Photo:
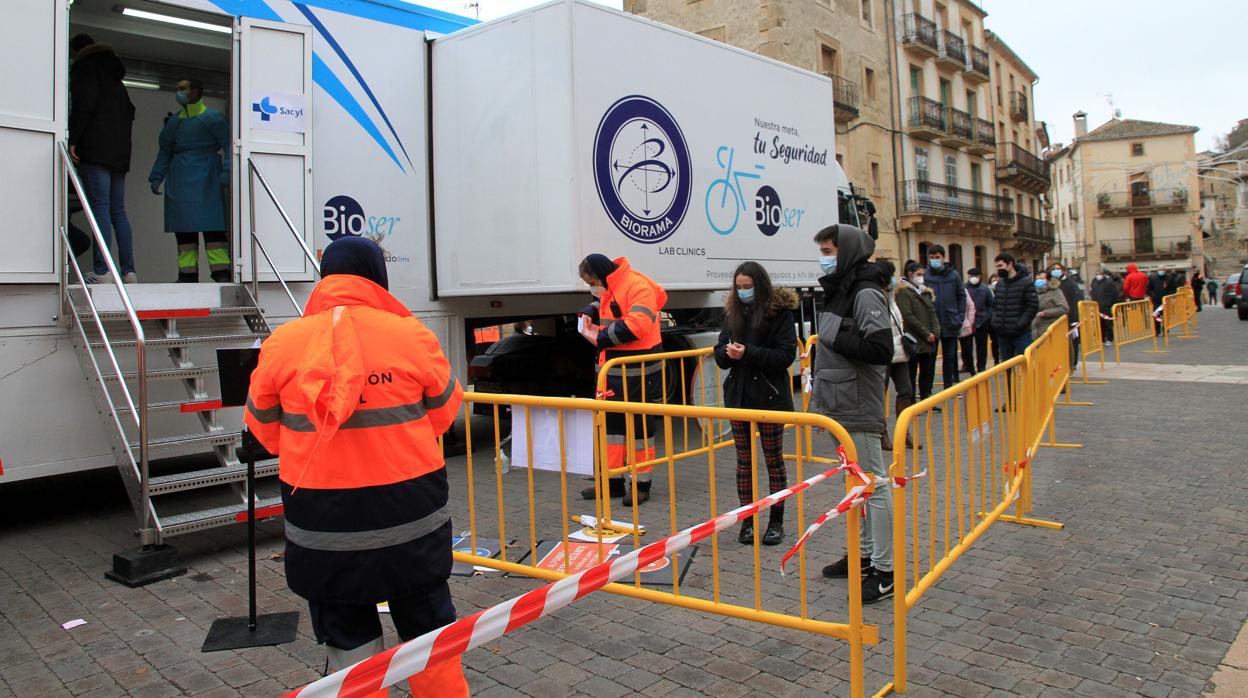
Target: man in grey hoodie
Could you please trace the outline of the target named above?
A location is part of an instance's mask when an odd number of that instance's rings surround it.
[[[866,474],[881,477],[888,477],[880,440],[886,429],[884,397],[886,369],[894,356],[889,305],[884,290],[890,281],[881,269],[869,261],[876,244],[863,230],[847,225],[832,225],[814,236],[820,251],[820,263],[825,275],[818,280],[824,291],[823,306],[817,317],[819,340],[815,356],[812,411],[837,421],[848,431],[856,449],[859,465]],[[867,500],[867,519],[861,530],[863,603],[872,603],[893,595],[891,498],[886,488]],[[848,556],[822,569],[825,577],[844,578],[850,573]]]

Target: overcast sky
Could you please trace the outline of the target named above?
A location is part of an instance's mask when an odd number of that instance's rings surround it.
[[[1069,142],[1073,135],[1072,113],[1081,109],[1088,113],[1089,129],[1101,125],[1113,115],[1106,93],[1112,94],[1114,106],[1129,118],[1199,126],[1195,142],[1198,150],[1212,149],[1215,138],[1230,131],[1239,119],[1248,117],[1248,51],[1243,44],[1248,26],[1248,0],[1103,0],[979,0],[989,15],[985,25],[999,35],[1041,77],[1035,92],[1036,118],[1047,122],[1052,142]],[[481,20],[494,19],[546,0],[478,0]],[[469,16],[475,13],[468,0],[423,0],[421,4]],[[619,9],[621,0],[606,0],[602,3]]]

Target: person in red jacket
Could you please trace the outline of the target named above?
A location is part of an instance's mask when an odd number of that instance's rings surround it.
[[[1132,263],[1127,266],[1128,273],[1123,283],[1122,291],[1125,298],[1130,301],[1144,300],[1147,296],[1148,276],[1139,270],[1137,264]]]
[[[668,295],[659,284],[631,267],[626,257],[613,260],[601,254],[590,254],[581,263],[578,270],[580,278],[589,286],[596,300],[580,312],[583,318],[582,335],[600,350],[599,367],[613,358],[651,354],[662,351],[660,314]],[[611,369],[607,377],[607,399],[634,402],[662,403],[664,396],[662,361]],[[608,468],[620,468],[628,464],[628,419],[623,413],[608,413],[606,419]],[[655,417],[635,417],[633,421],[633,463],[644,463],[655,458],[655,444],[658,421]],[[622,497],[625,506],[646,501],[649,497],[652,465],[636,468],[636,486],[630,489],[624,479],[612,478],[608,484],[610,497]],[[591,487],[581,492],[584,499],[595,499],[595,488]]]
[[[407,641],[455,621],[456,615],[447,581],[452,563],[448,481],[438,437],[447,430],[459,411],[463,393],[434,334],[389,292],[382,249],[368,239],[348,235],[325,248],[321,269],[323,277],[309,297],[304,316],[280,327],[262,345],[258,366],[252,375],[244,421],[264,448],[279,456],[279,476],[285,513],[286,575],[291,590],[308,601],[313,633],[327,648],[329,672],[342,669],[383,651],[383,634],[376,604],[386,600],[400,638]],[[412,695],[454,698],[469,695],[459,656],[434,665],[409,679]],[[389,694],[383,689],[369,694],[370,698]]]

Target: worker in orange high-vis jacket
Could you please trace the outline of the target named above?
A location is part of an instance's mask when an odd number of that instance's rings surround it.
[[[308,600],[312,627],[318,641],[327,645],[329,673],[346,667],[383,651],[382,630],[376,604],[387,600],[399,636],[407,641],[457,619],[447,582],[452,564],[448,482],[438,437],[450,427],[462,402],[462,391],[434,335],[388,292],[384,257],[378,245],[362,237],[344,237],[327,246],[322,259],[322,278],[308,300],[304,317],[285,324],[263,343],[253,376],[244,421],[262,445],[278,456],[286,539],[285,567],[290,590]],[[443,698],[469,695],[459,657],[434,665],[409,680],[413,695]]]
[[[613,260],[601,254],[591,254],[582,261],[578,269],[581,279],[590,286],[596,301],[582,309],[582,336],[599,348],[599,366],[616,357],[650,354],[662,351],[660,313],[667,299],[666,291],[656,282],[632,268],[625,256]],[[655,459],[655,436],[658,420],[653,417],[634,417],[632,428],[633,443],[628,443],[628,416],[618,413],[608,413],[606,419],[608,468],[620,468],[630,463],[627,450],[632,449],[632,463],[641,464]],[[647,362],[643,368],[637,365],[612,369],[607,378],[607,399],[634,402],[662,403],[664,396],[662,362]],[[626,478],[610,478],[609,495],[623,497],[624,506],[644,502],[649,499],[652,465],[636,468],[635,486],[630,487]],[[581,493],[585,499],[595,499],[595,487],[589,487]]]

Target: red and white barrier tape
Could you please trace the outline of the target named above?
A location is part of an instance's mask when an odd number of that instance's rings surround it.
[[[632,576],[637,569],[680,551],[844,470],[849,469],[867,481],[855,463],[847,462],[842,452],[842,466],[829,470],[790,487],[629,553],[477,613],[390,649],[287,694],[284,698],[358,698],[400,682],[434,664],[451,659],[570,604],[610,583]]]

